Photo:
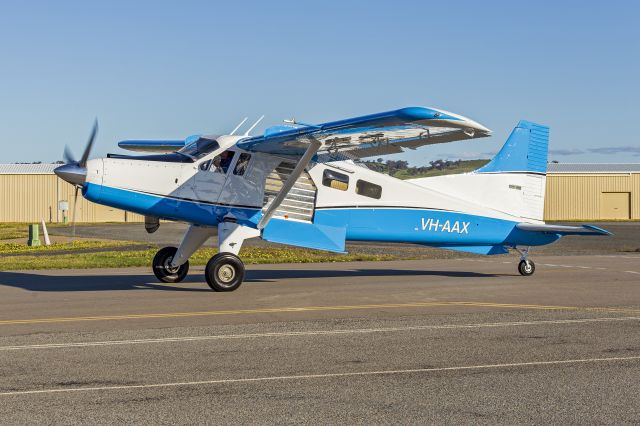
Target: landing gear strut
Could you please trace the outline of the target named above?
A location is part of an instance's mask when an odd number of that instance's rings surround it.
[[[535,270],[535,263],[528,258],[529,248],[521,250],[515,247],[514,248],[521,256],[520,261],[518,265],[518,269],[519,273],[523,276],[530,276],[534,274]]]
[[[187,261],[178,266],[172,266],[172,263],[178,249],[175,247],[164,247],[158,251],[154,258],[152,263],[153,267],[153,271],[155,275],[160,281],[168,283],[175,283],[180,282],[187,276],[189,268],[189,262]]]
[[[213,233],[211,228],[199,226],[191,225],[185,234],[179,247],[166,247],[158,251],[153,260],[153,271],[155,275],[160,281],[168,283],[174,283],[181,282],[186,277],[189,270],[189,264],[188,259]]]

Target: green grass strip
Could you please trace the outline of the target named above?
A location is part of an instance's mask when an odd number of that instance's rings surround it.
[[[60,254],[48,256],[0,256],[0,270],[6,271],[13,270],[58,269],[120,268],[131,267],[150,266],[157,249],[153,248],[145,250],[117,251],[108,251],[93,253]],[[282,248],[263,248],[249,247],[241,251],[240,256],[246,264],[287,263],[347,262],[354,261],[395,260],[397,256],[357,253],[352,253],[345,255],[329,253],[315,250]],[[190,258],[190,265],[204,265],[218,251],[214,249],[200,249]]]
[[[149,244],[123,241],[97,241],[85,240],[83,241],[75,241],[67,243],[54,243],[48,246],[43,245],[35,247],[28,246],[23,243],[0,243],[0,256],[5,255],[28,253],[35,253],[68,251],[114,248],[119,248],[131,246],[144,246]]]

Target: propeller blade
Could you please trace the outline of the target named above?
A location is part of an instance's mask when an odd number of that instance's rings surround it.
[[[94,143],[98,128],[98,123],[97,119],[96,119],[84,151],[79,163],[80,167],[86,167],[86,164]]]
[[[72,241],[76,240],[75,239],[76,231],[76,220],[77,204],[78,196],[79,186],[75,186],[74,202],[73,206],[72,225]]]
[[[76,161],[69,147],[65,145],[63,156],[63,157],[65,164],[76,163]]]

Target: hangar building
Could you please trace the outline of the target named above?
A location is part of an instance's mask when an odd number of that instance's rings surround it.
[[[47,222],[61,223],[65,221],[65,215],[70,223],[73,207],[74,187],[56,176],[53,171],[60,164],[0,164],[0,222],[38,222],[43,219]],[[76,222],[136,222],[145,221],[143,216],[113,208],[95,204],[87,201],[79,193]],[[61,201],[67,201],[69,211],[59,210]]]
[[[587,164],[549,163],[547,176],[544,218],[550,221],[582,221],[605,220],[640,220],[640,164]]]
[[[635,220],[640,220],[640,164],[564,164],[550,163],[548,169],[545,204],[545,220],[554,221]],[[48,222],[64,222],[65,216],[71,221],[74,187],[56,176],[53,171],[58,164],[0,164],[0,222],[38,222],[42,219]],[[77,222],[143,222],[145,217],[133,213],[91,203],[79,196],[77,215]],[[69,212],[59,209],[61,201],[67,201]]]

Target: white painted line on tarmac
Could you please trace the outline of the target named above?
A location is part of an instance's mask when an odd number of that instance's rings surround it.
[[[102,391],[181,387],[226,384],[279,381],[305,380],[335,378],[366,376],[397,375],[440,372],[453,372],[471,370],[483,370],[525,367],[565,365],[594,363],[640,361],[640,356],[625,357],[597,358],[542,361],[479,365],[442,367],[415,369],[389,370],[335,373],[314,374],[228,379],[218,379],[201,381],[179,382],[133,385],[107,386],[94,387],[60,388],[0,392],[0,396],[19,396],[41,394]]]
[[[183,342],[191,342],[233,339],[267,338],[318,336],[378,333],[384,333],[429,330],[464,329],[487,328],[529,326],[579,324],[605,322],[640,321],[640,317],[606,317],[604,318],[595,318],[514,322],[481,323],[471,324],[450,324],[400,327],[355,329],[298,331],[265,333],[231,334],[158,338],[81,342],[75,342],[40,344],[26,345],[0,346],[0,351],[75,348],[107,346]]]
[[[607,268],[601,267],[597,267],[578,265],[564,265],[544,263],[541,263],[538,265],[550,267],[569,268],[573,268],[589,270],[589,269],[602,270],[608,270]],[[500,262],[496,261],[494,262],[488,260],[470,259],[464,259],[472,262],[495,263],[509,264],[513,262],[504,261]],[[606,256],[602,255],[598,257],[626,258],[627,259],[640,259],[640,257],[634,256]],[[626,273],[636,274],[640,274],[640,272],[634,271],[622,271]]]
[[[630,255],[594,255],[592,256],[597,257],[616,258],[631,259],[640,259],[640,256]]]

